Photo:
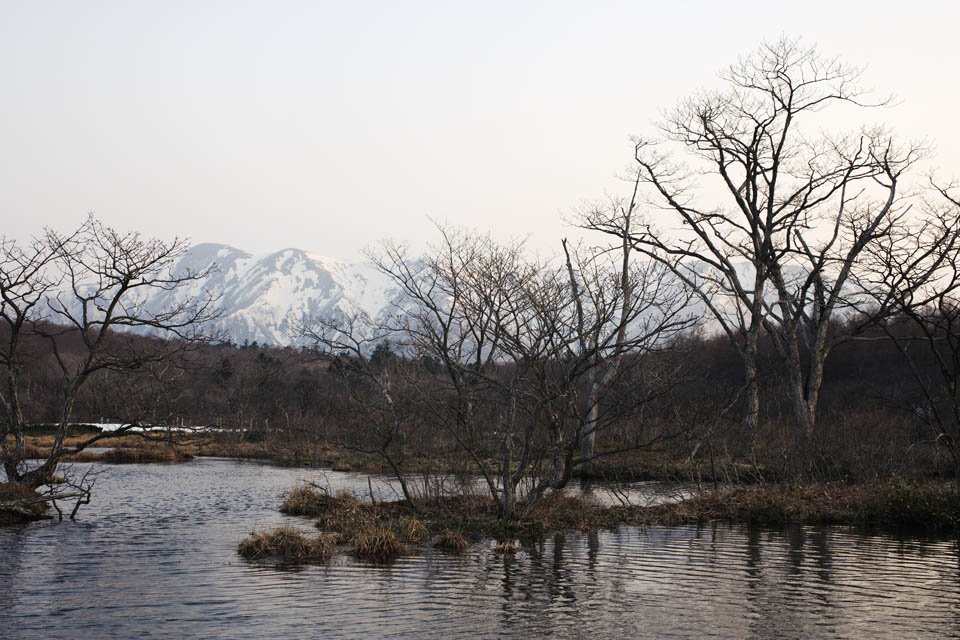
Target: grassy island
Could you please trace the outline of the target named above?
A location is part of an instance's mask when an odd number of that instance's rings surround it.
[[[559,495],[542,500],[524,521],[498,520],[496,505],[488,496],[468,495],[422,500],[413,505],[406,501],[369,502],[348,494],[334,495],[303,485],[285,493],[280,512],[311,518],[321,533],[313,538],[286,527],[268,532],[254,532],[240,543],[238,553],[251,560],[270,558],[288,563],[321,562],[329,559],[338,546],[362,559],[386,562],[426,544],[461,552],[471,543],[494,539],[500,552],[513,552],[552,533],[568,530],[614,529],[622,525],[643,526],[673,526],[718,520],[776,527],[791,524],[816,525],[847,525],[891,531],[896,530],[950,532],[960,531],[960,489],[955,484],[897,480],[849,485],[838,483],[814,483],[770,484],[718,489],[676,502],[647,507],[597,505],[578,498]]]

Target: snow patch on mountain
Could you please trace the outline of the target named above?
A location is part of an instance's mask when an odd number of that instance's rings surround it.
[[[202,297],[208,292],[218,296],[221,315],[213,326],[236,343],[253,342],[275,345],[291,345],[299,343],[294,331],[296,323],[308,317],[341,317],[363,313],[375,319],[388,308],[396,294],[391,280],[368,262],[352,262],[319,255],[293,248],[261,255],[256,255],[222,244],[205,243],[193,246],[175,266],[174,274],[201,273],[213,267],[207,276],[171,291],[154,291],[147,302],[148,308],[159,309],[174,305],[179,301]]]

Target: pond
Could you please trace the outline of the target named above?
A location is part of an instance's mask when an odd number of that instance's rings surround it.
[[[367,564],[342,554],[325,566],[288,569],[249,564],[234,553],[237,542],[252,529],[291,524],[310,529],[310,521],[277,513],[281,493],[303,479],[368,495],[366,476],[203,457],[180,465],[101,466],[92,504],[81,509],[77,522],[48,521],[0,529],[0,638],[361,638],[695,637],[872,638],[960,637],[960,541],[956,538],[910,538],[862,533],[839,527],[797,527],[774,530],[716,523],[705,526],[634,528],[550,536],[540,545],[512,556],[494,553],[492,541],[477,543],[461,555],[425,548],[386,567]],[[375,494],[389,494],[388,486],[372,484]]]

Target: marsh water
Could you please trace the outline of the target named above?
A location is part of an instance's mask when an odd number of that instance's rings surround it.
[[[367,564],[342,554],[325,566],[291,569],[249,564],[235,554],[235,545],[249,530],[288,524],[310,529],[309,521],[277,513],[281,492],[302,480],[382,495],[391,490],[360,475],[278,467],[232,460],[203,458],[179,465],[100,466],[92,504],[81,509],[77,522],[44,521],[26,526],[0,528],[0,638],[447,638],[822,637],[867,638],[960,637],[960,541],[956,538],[899,537],[832,527],[800,527],[772,530],[725,524],[564,533],[512,556],[494,553],[492,541],[480,541],[461,555],[425,548],[386,567]],[[631,499],[657,498],[661,488],[646,486],[629,490]]]

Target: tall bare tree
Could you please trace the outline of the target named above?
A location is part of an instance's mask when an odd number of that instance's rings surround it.
[[[121,233],[90,217],[73,233],[66,235],[50,230],[24,248],[4,239],[0,259],[0,290],[5,337],[0,356],[0,366],[6,381],[1,394],[3,463],[8,480],[33,488],[52,482],[62,457],[78,452],[111,434],[95,434],[72,446],[67,446],[74,404],[82,388],[100,372],[137,371],[168,360],[207,339],[205,323],[216,315],[215,296],[198,291],[167,307],[155,309],[148,304],[151,291],[174,290],[206,277],[206,272],[173,272],[177,263],[190,246],[180,237],[169,241],[143,238],[137,233]],[[44,342],[60,373],[60,405],[52,449],[41,463],[28,469],[24,456],[24,429],[31,421],[24,413],[20,398],[23,382],[18,374],[22,366],[23,342],[28,337]],[[61,347],[66,339],[78,339],[82,347],[69,353]],[[133,333],[151,331],[169,340],[144,340]],[[127,424],[118,433],[130,432],[137,424]]]
[[[760,405],[757,358],[760,334],[765,330],[770,334],[784,365],[801,438],[812,436],[824,359],[840,337],[829,332],[844,308],[852,304],[846,294],[863,251],[895,228],[905,211],[901,198],[901,179],[921,153],[916,147],[899,148],[882,129],[864,130],[853,136],[833,137],[812,133],[818,115],[830,106],[870,107],[859,84],[860,71],[791,40],[780,40],[762,47],[725,71],[723,90],[701,93],[680,103],[661,126],[663,140],[636,139],[634,165],[645,194],[666,222],[638,225],[629,235],[635,250],[665,265],[692,290],[737,351],[743,364],[745,401],[741,441],[746,450],[754,445]],[[586,216],[582,225],[621,237],[625,234],[605,216]],[[688,162],[675,160],[679,152]]]

